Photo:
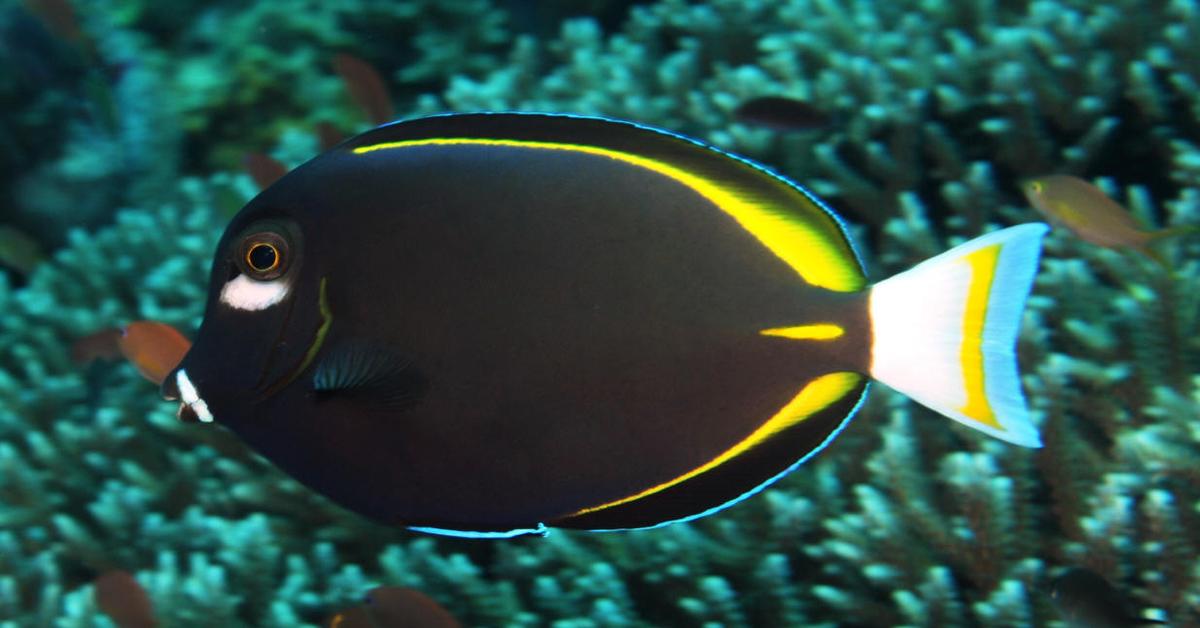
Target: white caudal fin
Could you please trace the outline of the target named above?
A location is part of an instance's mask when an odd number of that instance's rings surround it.
[[[1041,443],[1026,406],[1017,369],[1015,346],[1023,308],[1036,271],[1043,236],[1049,229],[1044,223],[1031,223],[1000,230],[972,240],[871,287],[870,313],[873,335],[870,375],[943,415],[995,437],[1023,446],[1040,447]]]

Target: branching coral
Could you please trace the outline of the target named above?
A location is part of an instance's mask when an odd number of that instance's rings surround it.
[[[61,245],[67,228],[107,224],[117,207],[150,207],[178,201],[176,184],[181,170],[236,168],[245,152],[268,146],[283,129],[329,121],[347,129],[360,123],[329,63],[334,53],[356,49],[394,74],[398,94],[407,98],[442,84],[442,77],[455,72],[482,73],[495,65],[494,51],[506,40],[505,13],[480,0],[450,2],[363,0],[332,2],[295,1],[254,3],[249,9],[238,3],[171,3],[171,10],[134,0],[101,0],[77,4],[77,28],[84,34],[82,42],[61,41],[11,0],[0,4],[0,29],[7,35],[0,59],[15,70],[0,79],[0,93],[13,109],[0,126],[0,165],[4,166],[5,191],[0,200],[13,211],[0,222],[13,221],[45,242]]]
[[[183,61],[171,87],[178,93],[186,131],[198,150],[211,151],[204,166],[230,167],[238,163],[245,146],[267,146],[287,125],[313,125],[322,120],[344,122],[358,120],[330,64],[334,53],[354,50],[394,78],[398,97],[411,97],[423,90],[440,87],[444,77],[453,73],[480,73],[494,68],[497,48],[507,39],[504,14],[484,0],[458,0],[454,2],[365,0],[330,2],[292,0],[256,3],[247,9],[238,3],[197,5],[195,22],[172,43]]]

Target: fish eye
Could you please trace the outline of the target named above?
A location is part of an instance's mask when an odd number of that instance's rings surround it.
[[[237,256],[238,264],[245,275],[258,280],[270,280],[279,277],[286,271],[288,264],[288,253],[289,249],[287,241],[281,234],[269,231],[251,233],[243,238],[240,247],[240,255]]]
[[[271,271],[278,267],[280,261],[279,256],[279,252],[273,244],[266,242],[258,242],[251,245],[246,258],[247,265],[254,271],[262,273],[266,273]]]
[[[1029,189],[1033,192],[1039,194],[1043,191],[1044,187],[1043,183],[1039,181],[1032,181],[1028,183]]]

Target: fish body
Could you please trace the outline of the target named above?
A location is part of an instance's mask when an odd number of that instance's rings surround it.
[[[809,103],[798,99],[778,96],[766,96],[752,99],[742,103],[733,112],[734,119],[741,123],[782,132],[806,131],[828,127],[831,123],[831,116]]]
[[[96,360],[110,360],[123,357],[147,380],[159,386],[179,364],[191,345],[190,341],[180,332],[170,325],[155,321],[134,321],[122,327],[112,327],[99,330],[76,340],[71,346],[72,360],[85,366]]]
[[[75,340],[71,346],[71,355],[73,362],[82,366],[86,366],[97,360],[114,360],[123,357],[120,345],[122,330],[116,327],[108,327],[96,331]],[[161,380],[157,383],[161,384]]]
[[[333,615],[326,623],[327,628],[461,628],[461,624],[443,607],[427,595],[415,589],[393,586],[374,587],[365,597],[365,604],[341,611]]]
[[[1129,628],[1146,625],[1161,625],[1167,623],[1159,620],[1139,617],[1129,611],[1124,595],[1102,576],[1094,571],[1083,568],[1070,568],[1052,581],[1050,592],[1052,601],[1068,625],[1083,628]]]
[[[12,226],[0,224],[0,269],[7,267],[12,269],[25,276],[29,276],[33,271],[45,258],[41,245],[33,238],[24,232]]]
[[[840,220],[810,193],[756,165],[674,134],[606,119],[530,114],[465,114],[432,117],[384,126],[358,136],[289,173],[249,203],[230,224],[218,246],[205,318],[193,347],[163,389],[201,419],[218,421],[309,487],[366,516],[418,530],[470,536],[503,536],[544,532],[547,526],[604,529],[650,527],[712,513],[758,491],[826,446],[860,405],[874,376],[958,421],[1021,445],[1038,445],[1017,381],[1013,347],[1019,314],[1033,277],[1044,224],[1025,225],[984,236],[871,288]]]
[[[1062,225],[1087,242],[1109,248],[1130,248],[1150,257],[1158,259],[1149,245],[1157,239],[1195,230],[1192,226],[1154,231],[1143,229],[1132,214],[1091,183],[1070,175],[1049,175],[1021,181],[1021,189],[1032,206],[1053,222]]]
[[[191,345],[190,341],[171,325],[154,321],[134,321],[121,328],[118,344],[121,353],[139,372],[146,379],[156,384],[161,384],[170,372],[178,366]]]
[[[401,627],[422,628],[460,628],[461,624],[443,607],[427,595],[417,590],[405,587],[385,586],[372,589],[366,596],[367,606],[375,618],[381,625]]]
[[[394,108],[383,79],[375,68],[361,59],[345,53],[337,53],[333,59],[333,65],[351,97],[373,124],[382,124],[393,119]]]
[[[129,572],[116,570],[106,572],[97,578],[93,585],[93,596],[99,609],[119,628],[155,628],[158,624],[151,601],[146,591]]]

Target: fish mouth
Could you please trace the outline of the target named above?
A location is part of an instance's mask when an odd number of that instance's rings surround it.
[[[269,363],[261,375],[258,383],[251,390],[258,398],[251,397],[251,403],[261,402],[274,396],[295,381],[311,364],[323,346],[332,322],[332,315],[329,308],[326,279],[321,277],[319,288],[318,309],[318,324],[312,340],[303,355],[298,356],[298,361],[274,381],[268,379],[272,369]],[[180,421],[190,423],[213,423],[215,418],[207,402],[183,366],[179,366],[164,379],[159,391],[163,398],[170,401],[181,401],[176,416]],[[196,350],[194,345],[187,358],[192,358]],[[218,402],[222,397],[221,392],[217,391]],[[275,350],[285,345],[278,343]]]
[[[180,405],[176,415],[182,422],[192,422],[211,423],[214,419],[205,400],[201,398],[197,389],[188,376],[185,369],[180,368],[175,372],[175,382],[179,393]]]

